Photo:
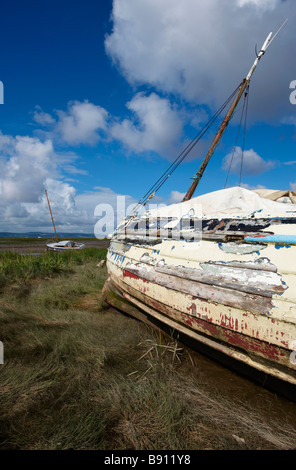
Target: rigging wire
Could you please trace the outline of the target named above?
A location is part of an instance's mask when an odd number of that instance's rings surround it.
[[[244,114],[247,107],[248,98],[249,92],[249,85],[248,85],[244,95],[244,100],[241,114],[240,119],[238,130],[231,158],[226,179],[224,186],[224,190],[226,187],[227,183],[234,156],[235,151],[236,149],[239,136],[241,128],[241,126]],[[245,138],[246,118],[245,114],[244,134],[244,140]],[[241,164],[241,173],[242,171],[242,162]],[[240,176],[240,184],[241,182],[241,174]],[[242,157],[243,159],[243,154]]]
[[[243,167],[244,152],[245,144],[246,126],[247,119],[248,105],[249,94],[248,92],[246,99],[246,110],[245,115],[244,130],[243,139],[242,152],[241,165],[240,172],[240,176],[239,187],[241,184],[242,173]]]
[[[131,213],[135,213],[139,206],[145,206],[147,203],[155,194],[182,162],[199,141],[206,132],[233,98],[239,89],[241,85],[241,83],[233,92],[216,112],[199,132],[191,141],[173,162],[167,170],[161,176],[156,182],[146,193],[137,204]]]

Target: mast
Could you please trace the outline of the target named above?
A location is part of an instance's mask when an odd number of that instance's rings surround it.
[[[243,80],[240,86],[237,94],[222,123],[202,163],[197,173],[194,175],[192,183],[183,199],[183,203],[184,202],[191,199],[202,176],[224,132],[244,92],[247,88],[249,84],[252,75],[258,63],[262,56],[265,52],[271,41],[272,31],[267,37],[251,68],[247,75]]]
[[[53,225],[56,238],[57,243],[58,241],[58,239],[55,226],[53,217],[50,205],[49,200],[47,193],[47,190],[45,190],[46,195],[48,204],[51,217]]]

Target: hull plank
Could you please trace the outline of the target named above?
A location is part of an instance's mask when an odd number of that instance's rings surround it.
[[[263,343],[241,335],[237,333],[231,334],[221,327],[216,327],[205,321],[195,318],[190,319],[175,309],[169,308],[164,304],[151,299],[148,300],[136,290],[129,287],[122,290],[111,278],[108,293],[106,296],[106,301],[115,307],[147,323],[154,324],[141,311],[149,314],[151,318],[156,319],[161,323],[166,324],[170,329],[188,336],[195,340],[204,344],[218,352],[228,356],[260,371],[271,375],[277,378],[288,382],[296,386],[296,371],[292,370],[288,372],[286,366],[289,365],[289,355],[287,350],[273,346],[268,343]],[[118,294],[122,296],[123,301],[118,300]],[[117,291],[117,298],[115,301],[114,291]],[[135,306],[139,308],[135,311]]]
[[[192,182],[181,203],[146,211],[142,217],[136,213],[140,204],[144,207],[200,139],[202,133],[194,138],[169,168],[139,202],[131,214],[120,223],[113,235],[107,257],[107,266],[109,278],[105,292],[107,302],[116,303],[125,311],[132,312],[135,308],[172,329],[194,338],[214,350],[275,378],[279,378],[291,385],[296,386],[296,366],[294,358],[296,339],[296,238],[295,232],[296,216],[296,195],[290,191],[263,190],[251,191],[238,187],[216,191],[193,198],[194,192],[210,160],[242,97],[247,98],[250,79],[259,61],[272,40],[282,28],[284,23],[274,36],[271,32],[267,37],[248,74],[233,93],[233,100]],[[288,199],[284,204],[282,198]]]
[[[129,237],[125,239],[112,238],[107,257],[107,265],[109,277],[105,287],[105,301],[118,309],[152,325],[162,325],[172,331],[182,334],[229,358],[233,358],[240,363],[296,387],[296,366],[291,359],[296,335],[296,278],[295,273],[296,245],[280,246],[273,244],[252,243],[229,242],[226,249],[221,249],[221,243],[213,240],[205,239],[193,243],[182,240],[166,239],[140,241]],[[272,220],[273,227],[282,225]],[[252,221],[254,233],[257,225]],[[217,231],[224,227],[219,223]],[[262,223],[266,228],[271,225]],[[232,226],[229,220],[227,226]]]
[[[135,275],[144,280],[153,281],[160,285],[207,300],[235,307],[243,308],[253,312],[268,314],[272,307],[271,297],[273,293],[283,292],[285,286],[271,286],[274,288],[269,290],[269,286],[265,285],[257,288],[251,286],[243,285],[227,282],[217,276],[205,276],[201,273],[190,273],[170,268],[159,268],[153,269],[153,267],[138,264],[136,265],[126,265],[124,272],[124,276]]]

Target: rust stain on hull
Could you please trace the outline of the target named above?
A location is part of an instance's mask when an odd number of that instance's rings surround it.
[[[111,284],[111,292],[115,288],[120,295],[129,302],[119,306],[114,300],[109,298],[109,303],[131,315],[145,321],[141,314],[135,312],[133,305],[142,307],[152,315],[157,318],[157,312],[161,312],[162,316],[162,320],[168,319],[168,325],[172,319],[173,324],[177,331],[185,328],[185,334],[192,336],[191,332],[195,332],[199,335],[198,340],[207,344],[208,341],[213,348],[229,356],[251,365],[253,367],[286,381],[296,385],[296,371],[289,368],[289,356],[288,351],[267,343],[263,343],[259,340],[244,337],[241,334],[229,331],[224,328],[216,326],[198,318],[190,317],[183,313],[167,307],[166,305],[152,299],[143,298],[142,294],[129,286],[123,292],[121,286],[119,285],[110,278]]]
[[[198,341],[209,343],[211,347],[265,372],[296,384],[296,365],[291,362],[291,342],[296,339],[296,283],[295,268],[291,269],[290,261],[296,253],[296,246],[291,250],[288,258],[285,252],[279,256],[279,250],[264,245],[264,257],[254,249],[246,250],[244,247],[221,251],[218,241],[202,241],[204,250],[197,244],[190,244],[184,249],[182,242],[160,240],[157,244],[131,240],[113,240],[110,245],[107,261],[109,276],[109,287],[104,290],[109,303],[138,318],[142,318],[143,311],[156,319],[185,334],[198,336]],[[115,289],[118,295],[115,301],[110,292]],[[220,224],[214,235],[223,230],[224,224]],[[236,251],[240,253],[236,256],[232,253]]]
[[[146,297],[147,304],[156,310],[162,312],[169,317],[171,317],[187,325],[191,328],[196,329],[220,340],[246,351],[259,354],[269,359],[280,362],[282,358],[286,357],[285,351],[266,343],[256,339],[247,337],[241,334],[226,328],[226,324],[222,322],[219,326],[215,325],[209,321],[187,315],[175,309],[173,309],[158,301],[149,297]],[[128,292],[135,297],[137,297],[136,289],[127,287]],[[140,300],[144,297],[139,296]]]

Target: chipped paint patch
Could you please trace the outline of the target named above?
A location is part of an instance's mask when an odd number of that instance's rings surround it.
[[[244,330],[247,330],[247,323],[242,324],[240,332],[226,328],[221,324],[215,324],[211,322],[195,316],[189,316],[173,307],[170,307],[163,302],[152,298],[149,296],[145,298],[145,304],[153,309],[157,312],[161,312],[168,317],[193,330],[210,336],[225,344],[228,344],[243,351],[249,352],[276,363],[283,364],[287,364],[289,351],[283,349],[267,341],[262,341],[254,337],[244,334]],[[144,296],[132,286],[126,286],[126,290],[130,295],[130,301],[134,298],[143,302]],[[267,338],[273,334],[273,330],[271,329]]]
[[[148,252],[146,252],[140,257],[140,261],[144,263],[146,263],[150,265],[155,265],[157,261],[157,259],[151,256],[150,256]]]
[[[261,249],[262,250],[264,249],[268,246],[264,244],[258,245],[260,244],[252,245],[239,243],[231,242],[227,243],[223,243],[219,242],[218,245],[220,249],[226,253],[237,254],[248,254],[255,253],[259,254]]]
[[[286,354],[289,343],[296,338],[296,279],[295,264],[296,246],[280,243],[265,243],[265,236],[269,236],[277,230],[285,230],[288,236],[295,234],[295,222],[272,220],[272,228],[269,221],[259,220],[252,222],[243,220],[207,223],[208,235],[200,244],[173,240],[126,240],[112,239],[107,258],[108,271],[118,288],[147,307],[152,308],[155,316],[168,318],[177,323],[176,327],[189,332],[196,331],[204,337],[220,342],[218,348],[227,346],[229,355],[246,352],[247,360],[254,360],[258,366],[265,360],[269,361],[271,369],[276,362],[288,368]],[[255,236],[256,241],[248,242],[244,239],[246,227]],[[256,237],[261,230],[271,230],[263,234],[261,238]],[[228,241],[230,235],[236,235],[235,240]],[[260,256],[261,249],[264,249],[264,257]],[[256,357],[260,357],[258,365]]]

